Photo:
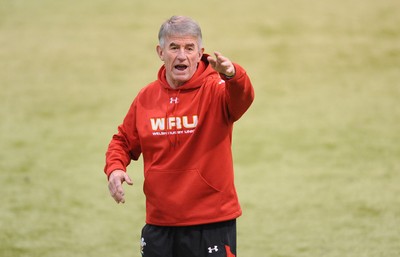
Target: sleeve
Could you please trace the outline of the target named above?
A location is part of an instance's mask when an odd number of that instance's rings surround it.
[[[226,84],[226,98],[228,110],[230,118],[233,122],[238,120],[245,113],[252,103],[255,96],[253,87],[249,77],[246,72],[242,67],[237,64],[234,64],[235,68],[235,73],[234,77],[230,78],[223,75],[220,76],[225,80]]]
[[[135,99],[130,108],[127,114],[124,119],[123,123],[118,127],[118,133],[113,135],[106,152],[106,164],[104,170],[108,178],[113,171],[118,169],[126,171],[126,167],[130,164],[131,160],[137,160],[141,153],[141,149],[140,144],[139,137],[136,125],[136,119],[137,99]]]

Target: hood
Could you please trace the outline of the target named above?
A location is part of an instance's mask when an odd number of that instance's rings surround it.
[[[195,73],[190,80],[186,82],[176,90],[181,90],[194,89],[200,87],[203,83],[204,79],[208,76],[213,73],[217,74],[217,72],[212,68],[207,59],[209,55],[204,53],[198,65],[198,67]],[[166,70],[164,64],[160,69],[158,73],[158,80],[162,86],[162,87],[167,89],[169,90],[173,90],[168,83],[166,79]]]

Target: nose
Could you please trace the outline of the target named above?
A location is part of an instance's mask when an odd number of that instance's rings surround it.
[[[182,47],[181,50],[180,48],[177,54],[177,58],[180,60],[182,60],[186,59],[185,51]]]

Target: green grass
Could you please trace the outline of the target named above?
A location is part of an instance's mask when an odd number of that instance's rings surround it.
[[[244,213],[239,220],[238,256],[305,257],[396,257],[400,254],[400,63],[400,2],[394,0],[366,1],[301,0],[263,1],[205,1],[196,3],[177,1],[101,1],[0,0],[0,193],[2,201],[0,209],[0,257],[40,257],[139,256],[139,234],[144,221],[143,175],[141,162],[131,164],[129,171],[135,182],[134,187],[126,188],[127,204],[117,206],[109,196],[106,180],[102,171],[107,144],[139,89],[154,79],[161,63],[155,53],[156,37],[160,23],[175,13],[193,16],[202,26],[206,52],[220,51],[246,68],[255,86],[256,99],[250,111],[236,124],[233,147],[235,156],[236,182]]]

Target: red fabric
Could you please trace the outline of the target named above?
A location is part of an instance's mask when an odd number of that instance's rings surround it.
[[[235,190],[231,146],[233,123],[241,117],[253,101],[254,93],[251,83],[243,68],[235,63],[236,73],[234,78],[225,82],[208,64],[204,55],[194,76],[185,84],[175,90],[167,85],[164,66],[160,69],[157,80],[141,90],[133,102],[123,122],[118,128],[118,133],[113,136],[106,154],[105,174],[109,175],[113,171],[117,169],[125,170],[132,159],[137,160],[141,154],[144,160],[144,192],[146,196],[146,220],[147,224],[177,226],[202,224],[234,219],[241,215],[241,210]]]
[[[236,255],[234,255],[231,251],[230,246],[226,245],[225,244],[226,254],[227,252],[227,257],[236,257]]]

